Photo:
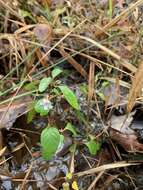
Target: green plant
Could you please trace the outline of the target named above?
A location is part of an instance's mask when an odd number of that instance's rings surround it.
[[[41,136],[41,137],[42,155],[44,159],[49,160],[57,153],[55,152],[59,152],[59,150],[61,150],[64,144],[64,135],[61,134],[56,127],[48,126],[42,131]],[[90,136],[90,140],[86,140],[85,144],[83,140],[83,142],[87,147],[91,155],[96,155],[98,150],[100,149],[100,145],[94,138]],[[64,129],[63,132],[66,130],[70,131],[73,136],[73,138],[77,137],[78,135],[76,131],[76,129],[71,123],[67,123],[67,124]],[[77,144],[73,144],[70,148],[71,153],[74,150],[75,153],[76,145]]]
[[[65,99],[71,106],[72,107],[77,110],[80,110],[80,107],[76,96],[71,89],[67,86],[62,84],[62,82],[58,80],[56,80],[57,76],[59,76],[62,72],[62,70],[60,68],[56,67],[51,73],[51,77],[46,77],[41,80],[38,87],[39,93],[47,93],[44,97],[38,100],[35,104],[35,111],[41,115],[42,116],[46,115],[50,112],[49,111],[53,109],[53,104],[51,100],[52,99],[51,97],[63,96]]]
[[[30,90],[36,89],[37,87],[37,96],[41,98],[35,101],[34,105],[34,107],[32,103],[31,107],[33,106],[34,109],[30,109],[32,110],[28,113],[28,122],[32,121],[31,120],[34,115],[34,110],[41,115],[39,116],[44,116],[48,115],[50,111],[54,110],[54,105],[55,99],[60,97],[65,99],[69,104],[76,112],[80,112],[80,106],[77,98],[73,91],[67,86],[63,84],[60,80],[57,80],[57,78],[63,71],[58,67],[57,67],[51,72],[51,76],[42,78],[38,83],[34,81],[34,82],[29,84],[25,86],[25,89]],[[40,140],[42,149],[42,155],[44,159],[49,160],[63,147],[65,139],[64,140],[64,135],[61,133],[68,130],[71,134],[73,139],[77,137],[78,135],[77,130],[76,132],[76,127],[71,124],[73,123],[68,122],[62,131],[63,132],[59,132],[59,131],[55,126],[51,126],[49,125],[42,131]],[[88,148],[90,153],[93,155],[95,155],[99,148],[98,143],[93,139],[91,139],[85,143],[83,142]]]
[[[98,150],[100,149],[100,144],[94,139],[90,139],[89,141],[84,144],[87,146],[87,147],[91,155],[96,155]]]
[[[51,75],[50,77],[44,77],[44,78],[40,80],[38,88],[39,95],[43,97],[41,98],[35,102],[34,108],[36,112],[40,114],[41,116],[45,116],[49,114],[50,110],[51,112],[54,108],[53,104],[54,104],[52,97],[56,98],[60,96],[65,98],[65,99],[69,104],[71,107],[77,110],[81,110],[76,96],[71,89],[67,86],[62,84],[61,80],[57,80],[57,78],[63,71],[58,67],[57,67],[52,70]],[[56,152],[62,145],[64,141],[64,136],[60,134],[58,130],[54,127],[49,126],[43,130],[41,134],[41,140],[42,152],[43,158],[47,159],[47,160],[51,159]],[[72,132],[74,136],[76,135],[76,131],[75,131],[73,126],[69,123],[68,123],[64,130],[68,130]],[[29,84],[30,87],[35,88],[35,84],[31,85]],[[32,119],[31,118],[30,115],[28,118]],[[33,114],[33,112],[30,113]]]
[[[44,158],[48,160],[52,158],[53,156],[63,143],[64,139],[64,136],[60,134],[57,128],[53,127],[48,127],[44,129],[41,134],[41,138],[42,154],[43,158]]]

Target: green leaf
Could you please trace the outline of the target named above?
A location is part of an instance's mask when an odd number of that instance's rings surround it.
[[[72,132],[73,136],[77,136],[76,129],[75,131],[74,127],[71,123],[67,123],[66,128],[65,126],[64,130],[70,130],[68,131]]]
[[[72,144],[69,149],[70,152],[73,153],[76,151],[76,144]]]
[[[53,17],[52,17],[50,8],[48,7],[43,6],[45,7],[40,9],[40,13],[45,17],[47,17],[45,18],[49,21],[52,21]]]
[[[49,160],[53,157],[57,150],[58,149],[61,138],[61,136],[59,132],[56,128],[52,127],[48,127],[50,128],[46,128],[42,131],[41,135],[41,139],[40,137],[41,141],[42,151],[42,155],[44,159]]]
[[[76,96],[71,89],[70,89],[66,86],[58,86],[59,90],[60,89],[68,103],[74,108],[78,110],[80,110],[80,105],[79,107],[78,101]]]
[[[53,15],[56,16],[63,14],[65,11],[66,13],[67,8],[66,10],[66,7],[59,7],[58,9],[58,7],[54,10]]]
[[[20,16],[24,17],[22,18],[28,17],[29,18],[34,22],[36,22],[36,20],[32,15],[31,13],[25,10],[19,9],[19,12]]]
[[[33,102],[28,106],[28,110],[29,108],[30,110],[27,114],[27,123],[29,124],[33,119],[36,114],[36,110],[35,112],[34,106],[35,102]]]
[[[35,107],[34,107],[36,112],[39,113],[40,113],[41,116],[43,116],[47,115],[52,108],[53,108],[52,103],[48,100],[44,98],[39,100],[38,100],[35,105]]]
[[[111,0],[109,0],[109,18],[112,19],[113,9],[113,1]]]
[[[110,85],[109,81],[103,81],[102,83],[102,87],[100,88],[104,88]]]
[[[37,84],[38,86],[39,81],[33,81],[29,83],[24,86],[24,89],[28,91],[34,90],[38,89]]]
[[[99,143],[92,139],[86,143],[84,144],[88,147],[90,154],[95,155],[96,155],[97,151],[101,148],[100,147]]]
[[[60,90],[55,88],[54,88],[50,91],[53,93],[57,96],[60,96],[61,94]]]
[[[47,77],[43,78],[40,82],[39,86],[39,90],[40,92],[44,92],[52,81],[52,78],[51,77],[45,78]]]
[[[36,113],[34,109],[33,109],[29,111],[27,115],[27,122],[29,125],[30,121],[31,123],[34,117],[35,117]]]
[[[80,85],[79,88],[81,92],[82,93],[86,96],[88,93],[88,85],[84,83]]]
[[[102,92],[97,92],[97,94],[101,99],[101,100],[105,101],[106,99],[106,98]]]
[[[54,78],[58,76],[59,74],[63,72],[59,67],[57,67],[53,69],[51,75],[52,73],[52,78]]]
[[[77,117],[80,122],[83,122],[87,127],[89,125],[87,120],[88,120],[84,114],[80,111],[79,110],[75,110],[76,117]]]

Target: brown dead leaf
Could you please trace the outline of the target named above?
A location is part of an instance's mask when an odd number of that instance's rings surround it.
[[[43,43],[47,43],[51,41],[53,30],[52,32],[52,27],[48,24],[37,24],[35,28],[34,29],[34,33],[37,38],[39,41],[39,42]]]
[[[143,144],[139,143],[137,137],[137,135],[136,134],[132,134],[128,135],[129,134],[124,134],[116,130],[112,129],[110,129],[110,136],[112,140],[113,140],[123,147],[126,151],[131,152],[143,152]]]
[[[133,116],[135,113],[136,112],[131,112],[131,113],[127,115],[115,116],[117,115],[112,115],[110,121],[110,127],[115,130],[123,134],[128,135],[135,134],[134,130],[131,129],[130,126],[133,120]]]
[[[132,86],[130,90],[128,99],[127,110],[128,113],[131,112],[132,109],[135,104],[136,100],[136,99],[139,95],[141,92],[141,90],[143,86],[143,61],[142,61],[139,66],[135,74],[134,80],[133,81]]]
[[[44,50],[43,52],[40,48],[36,51],[37,57],[38,57],[40,62],[42,65],[42,66],[46,67],[49,65],[47,64],[48,56],[45,57],[43,54],[44,54],[49,51],[49,50],[51,46],[52,39],[53,33],[52,27],[48,24],[37,24],[35,28],[34,29],[34,33],[38,40],[41,44],[42,47],[43,45],[43,50]]]
[[[119,48],[117,53],[124,59],[125,59],[129,60],[133,55],[133,53],[131,51],[131,47],[125,46],[122,44],[121,45],[120,43]],[[123,30],[123,27],[122,28]]]
[[[10,106],[9,108],[8,105],[9,104],[4,104],[0,105],[0,129],[3,128],[8,128],[12,127],[13,124],[16,120],[18,116],[23,114],[24,113],[28,110],[28,105],[31,101],[31,99],[28,95],[27,97],[22,97],[17,100],[14,100]]]
[[[123,83],[125,82],[118,79],[119,78],[114,78],[114,79],[109,77],[105,77],[105,81],[107,79],[109,81],[108,85],[107,85],[101,89],[101,93],[103,94],[103,97],[105,101],[105,108],[108,108],[110,106],[114,107],[118,107],[120,105],[125,105],[127,101],[128,88],[129,88],[131,87],[127,84],[129,83]]]

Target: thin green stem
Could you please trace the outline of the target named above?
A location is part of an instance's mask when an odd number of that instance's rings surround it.
[[[109,0],[109,15],[110,19],[112,19],[113,9],[113,4],[112,0]]]
[[[13,100],[15,100],[21,98],[21,97],[33,94],[35,92],[37,92],[37,88],[36,90],[30,91],[29,91],[25,93],[20,94],[14,97],[13,96]],[[0,101],[0,105],[10,102],[12,98],[9,98],[5,100],[1,102]]]

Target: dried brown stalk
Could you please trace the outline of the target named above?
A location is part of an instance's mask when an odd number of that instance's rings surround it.
[[[135,74],[134,80],[133,81],[132,86],[130,90],[128,99],[127,110],[128,113],[131,112],[132,109],[135,104],[136,100],[136,99],[140,94],[141,90],[143,86],[143,61],[142,61],[139,66]]]

